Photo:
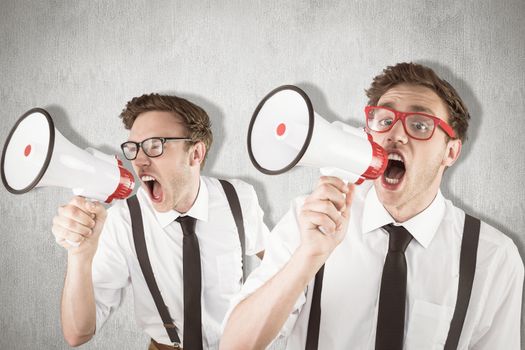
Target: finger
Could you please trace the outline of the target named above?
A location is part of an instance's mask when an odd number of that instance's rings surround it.
[[[95,225],[94,215],[93,215],[87,211],[80,208],[74,204],[69,204],[58,208],[58,217],[63,217],[61,218],[72,220],[86,227],[93,228]]]
[[[93,216],[94,214],[95,225],[93,228],[93,233],[98,234],[102,231],[105,221],[107,213],[106,209],[105,208],[101,203],[97,202],[89,202],[85,204]]]
[[[100,202],[96,201],[86,201],[84,207],[88,212],[94,214],[98,217],[100,216],[104,216],[105,217],[106,210],[105,208]]]
[[[55,216],[53,219],[53,228],[57,227],[69,232],[86,237],[92,235],[92,228],[86,226],[76,221],[76,220],[61,216]],[[63,237],[66,238],[68,237]]]
[[[316,188],[312,194],[305,199],[305,202],[311,202],[319,200],[327,200],[333,203],[333,204],[339,212],[345,207],[345,193],[338,188],[329,183],[322,183]],[[345,191],[347,190],[345,187]]]
[[[323,184],[330,185],[334,186],[336,188],[341,192],[346,193],[348,190],[346,183],[344,181],[337,177],[331,176],[321,176],[318,182],[318,186]]]
[[[76,247],[77,247],[82,243],[80,242],[73,242],[65,239],[57,238],[56,241],[59,245],[68,250],[71,248]]]
[[[84,211],[86,211],[86,204],[90,202],[89,200],[84,197],[80,196],[74,196],[70,201],[68,204],[76,207]]]
[[[326,215],[334,222],[336,227],[339,227],[342,223],[343,219],[340,213],[332,202],[327,200],[317,200],[319,201],[314,201],[303,204],[303,210],[307,211],[311,211]]]
[[[332,219],[328,215],[312,211],[303,211],[302,214],[304,218],[309,224],[309,229],[315,229],[320,230],[321,233],[326,234],[330,234],[334,233],[336,229],[336,225]],[[322,228],[322,231],[319,229]]]
[[[71,242],[78,243],[83,241],[87,238],[86,237],[74,232],[72,232],[61,226],[57,225],[53,225],[52,230],[53,235],[55,236],[55,240],[59,243],[63,241],[63,240],[67,240]]]
[[[355,191],[356,186],[354,184],[350,183],[346,186],[348,186],[348,192],[346,193],[345,204],[346,207],[345,210],[341,211],[341,215],[342,215],[344,219],[348,219],[350,215],[350,210],[352,203]]]

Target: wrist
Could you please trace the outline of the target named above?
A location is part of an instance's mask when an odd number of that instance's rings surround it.
[[[318,262],[322,262],[321,265],[327,260],[333,250],[334,249],[320,249],[319,244],[314,244],[302,242],[301,243],[294,254],[296,254],[303,259],[307,261]]]
[[[313,251],[306,246],[300,245],[294,253],[291,260],[296,265],[298,270],[304,277],[308,283],[326,261],[330,255],[329,253],[323,254],[319,254]]]
[[[80,247],[73,247],[67,250],[68,254],[68,265],[75,268],[80,268],[88,266],[91,266],[93,259],[94,259],[95,251],[91,251],[91,249],[81,249],[85,247],[78,246]]]

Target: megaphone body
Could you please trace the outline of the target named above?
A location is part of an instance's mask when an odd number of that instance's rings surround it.
[[[65,187],[72,189],[74,194],[109,203],[114,199],[124,199],[130,195],[134,187],[134,180],[133,176],[116,157],[105,154],[94,149],[82,150],[66,139],[55,127],[52,119],[48,112],[40,108],[34,108],[25,113],[17,122],[10,133],[3,149],[1,161],[1,176],[3,184],[9,192],[16,194],[26,193],[36,187],[53,186]]]
[[[272,175],[284,173],[295,166],[308,166],[320,168],[322,174],[338,177],[346,181],[359,184],[368,179],[376,179],[383,173],[388,163],[386,151],[379,145],[373,141],[372,136],[362,129],[358,129],[340,122],[329,123],[314,111],[311,101],[304,91],[295,86],[287,85],[278,88],[269,93],[258,105],[250,122],[248,134],[248,150],[251,161],[257,169],[266,174]]]

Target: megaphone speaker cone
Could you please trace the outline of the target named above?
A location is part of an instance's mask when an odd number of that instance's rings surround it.
[[[256,108],[249,124],[247,145],[250,159],[255,167],[260,171],[266,174],[273,175],[284,173],[292,168],[300,161],[307,149],[313,132],[314,124],[314,112],[312,104],[305,92],[296,86],[284,85],[273,90],[263,98]]]
[[[28,192],[36,186],[44,175],[50,163],[53,152],[55,137],[55,130],[53,121],[49,114],[44,109],[38,108],[33,108],[22,115],[11,130],[2,151],[1,164],[1,176],[3,184],[9,192],[16,194],[20,194]]]
[[[296,165],[318,167],[324,175],[337,176],[347,181],[360,183],[367,179],[374,179],[380,176],[385,169],[387,162],[387,154],[381,146],[374,142],[371,136],[362,128],[355,128],[340,122],[329,123],[322,117],[315,113],[310,100],[304,91],[294,86],[286,85],[277,88],[268,94],[258,105],[251,119],[248,134],[248,149],[250,158],[255,167],[263,173],[272,175],[284,173]]]

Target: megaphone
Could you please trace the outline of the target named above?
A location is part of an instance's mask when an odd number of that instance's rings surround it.
[[[36,187],[53,186],[65,187],[72,189],[74,194],[109,203],[113,200],[127,198],[131,193],[134,187],[134,179],[132,174],[122,166],[122,162],[113,156],[107,155],[94,149],[82,150],[66,139],[54,126],[53,120],[48,112],[40,108],[34,108],[22,115],[10,132],[3,149],[1,160],[1,176],[3,184],[10,193],[17,194],[23,194]]]
[[[318,167],[323,175],[336,176],[348,182],[359,184],[366,179],[376,179],[384,172],[388,162],[386,151],[379,145],[373,141],[372,136],[363,129],[357,129],[340,122],[329,123],[315,112],[310,99],[304,91],[294,85],[286,85],[276,88],[264,97],[255,110],[249,125],[248,136],[248,150],[250,159],[255,167],[260,171],[266,174],[273,175],[284,173],[295,166],[305,166]]]

